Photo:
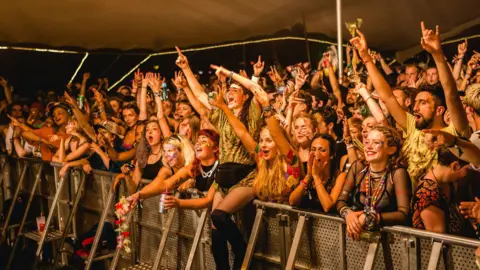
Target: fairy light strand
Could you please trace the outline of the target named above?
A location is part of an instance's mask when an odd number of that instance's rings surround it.
[[[134,67],[126,74],[119,80],[113,84],[113,85],[109,87],[108,91],[109,91],[122,81],[138,68],[138,67],[149,59],[152,55],[150,54],[146,57],[139,63]]]
[[[89,55],[88,51],[82,59],[80,63],[70,80],[69,83],[73,83],[72,82],[76,76],[83,65],[86,59],[87,59]]]

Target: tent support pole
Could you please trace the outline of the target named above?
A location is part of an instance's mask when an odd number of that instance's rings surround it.
[[[343,81],[343,58],[342,37],[342,0],[336,0],[337,30],[337,41],[338,61],[338,76],[340,85]]]

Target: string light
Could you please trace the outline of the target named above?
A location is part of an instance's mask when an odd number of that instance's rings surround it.
[[[29,48],[25,47],[9,46],[0,46],[0,50],[19,50],[26,51],[45,52],[53,53],[68,54],[82,54],[85,52],[66,50],[49,49],[41,48]]]
[[[109,91],[122,81],[133,72],[142,64],[148,60],[152,55],[150,54],[145,58],[138,64],[134,67],[126,74],[119,80],[113,84],[113,85],[109,87],[108,91]]]
[[[73,83],[72,82],[83,65],[84,61],[86,60],[89,55],[88,51],[82,59],[74,74],[73,75],[70,80],[69,83]]]

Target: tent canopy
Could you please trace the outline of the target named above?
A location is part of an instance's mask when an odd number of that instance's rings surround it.
[[[131,1],[122,0],[110,1],[84,0],[52,1],[21,0],[23,1],[4,1],[0,10],[0,44],[41,44],[48,47],[78,47],[88,50],[109,48],[122,50],[143,49],[158,51],[178,45],[184,47],[203,44],[211,44],[250,38],[263,35],[270,35],[282,29],[290,29],[294,24],[305,22],[308,33],[320,33],[335,40],[336,34],[336,18],[335,1],[305,0],[258,0],[254,1],[236,0],[225,1],[219,0],[189,0],[161,1],[153,0]],[[480,9],[470,0],[407,0],[397,1],[367,0],[361,1],[343,0],[343,21],[353,21],[357,18],[363,18],[364,22],[361,29],[367,36],[370,46],[386,50],[405,53],[419,44],[420,32],[419,21],[424,20],[429,28],[439,24],[442,38],[448,38],[480,25]],[[345,29],[343,37],[345,41],[349,39],[349,33]]]

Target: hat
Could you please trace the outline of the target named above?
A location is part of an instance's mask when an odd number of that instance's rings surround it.
[[[114,122],[112,121],[104,121],[99,124],[94,125],[94,129],[98,132],[98,129],[102,128],[114,134],[121,139],[125,138],[124,137],[121,133],[120,127]]]
[[[72,111],[70,107],[67,103],[61,102],[52,102],[47,105],[47,109],[46,110],[48,115],[46,116],[50,116],[53,115],[53,112],[55,108],[59,107],[64,109],[69,113],[67,114],[72,115]]]

